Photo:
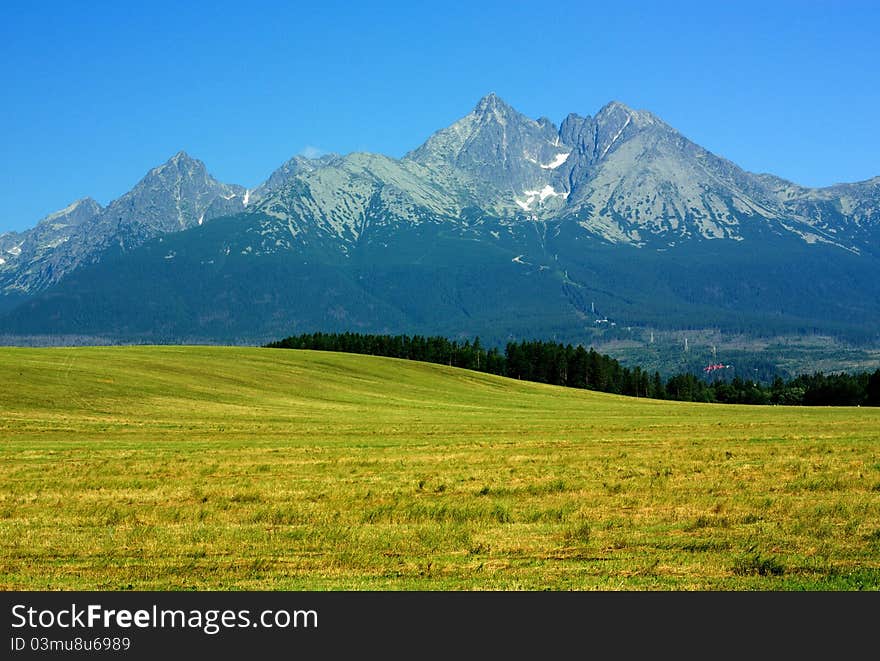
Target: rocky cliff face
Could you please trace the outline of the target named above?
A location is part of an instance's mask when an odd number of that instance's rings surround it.
[[[566,161],[571,149],[560,141],[559,133],[551,121],[545,118],[534,120],[520,114],[493,93],[482,99],[470,113],[450,126],[435,133],[422,146],[406,155],[404,160],[417,163],[427,168],[433,177],[455,192],[463,204],[474,206],[499,215],[508,215],[520,212],[531,214],[539,209],[560,209],[563,205],[568,191],[553,186],[556,170]]]

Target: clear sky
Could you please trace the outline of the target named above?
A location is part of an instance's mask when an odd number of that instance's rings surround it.
[[[307,151],[371,151],[399,157],[470,110],[482,95],[494,91],[524,114],[560,122],[569,111],[590,116],[611,99],[654,112],[695,142],[753,172],[771,172],[804,185],[819,186],[880,176],[880,3],[876,0],[752,0],[684,2],[493,1],[435,2],[263,2],[259,0],[202,2],[24,2],[5,0],[0,4],[0,129],[2,136],[0,231],[26,229],[47,214],[87,195],[104,204],[126,192],[149,170],[182,149],[204,161],[218,180],[254,187],[290,156]]]

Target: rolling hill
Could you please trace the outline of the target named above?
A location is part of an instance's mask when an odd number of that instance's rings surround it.
[[[877,559],[880,410],[701,405],[636,399],[524,382],[431,364],[322,352],[220,347],[142,347],[0,348],[0,586],[4,589],[318,590],[331,589],[574,589],[851,590],[880,588],[880,566]]]

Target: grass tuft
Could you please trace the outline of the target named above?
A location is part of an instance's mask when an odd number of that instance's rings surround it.
[[[779,560],[772,556],[766,557],[757,552],[749,552],[738,558],[732,568],[733,573],[738,576],[748,576],[752,575],[765,576],[782,576],[785,572],[784,567]]]

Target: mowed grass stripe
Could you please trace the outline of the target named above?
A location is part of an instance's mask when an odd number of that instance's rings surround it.
[[[356,355],[252,348],[162,347],[0,348],[0,588],[9,589],[878,589],[880,582],[880,413],[877,409],[724,406],[642,400],[512,380],[443,366]]]

